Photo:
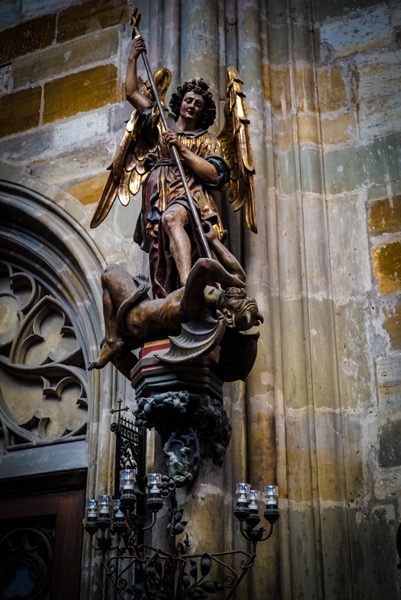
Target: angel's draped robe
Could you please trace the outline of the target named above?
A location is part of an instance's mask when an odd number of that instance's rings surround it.
[[[169,249],[169,239],[160,222],[162,213],[175,202],[185,206],[189,213],[189,223],[186,229],[191,241],[192,265],[204,255],[188,204],[184,188],[170,147],[165,144],[160,134],[161,129],[160,122],[151,105],[142,115],[144,120],[141,132],[154,147],[146,160],[146,167],[150,172],[143,186],[142,207],[133,239],[149,254],[149,265],[153,296],[160,298],[164,297],[181,286],[177,269]],[[213,195],[219,192],[229,180],[230,173],[229,168],[222,156],[222,151],[217,138],[206,130],[183,131],[178,128],[173,116],[169,114],[167,120],[169,128],[178,134],[180,142],[187,147],[195,154],[200,156],[214,165],[218,174],[216,184],[210,184],[203,181],[182,161],[188,187],[202,222],[207,221],[214,227],[221,238],[223,229],[217,206]]]

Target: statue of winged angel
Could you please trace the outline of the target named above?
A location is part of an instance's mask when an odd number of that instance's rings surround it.
[[[206,222],[213,226],[221,240],[225,234],[219,214],[215,198],[218,192],[225,191],[235,210],[245,207],[248,227],[256,233],[253,179],[254,171],[247,127],[248,123],[240,79],[234,68],[228,69],[228,86],[224,126],[217,137],[207,130],[216,119],[216,106],[207,83],[201,79],[188,80],[172,94],[169,112],[165,106],[165,97],[172,75],[166,68],[156,71],[154,78],[165,115],[166,129],[148,82],[140,91],[137,73],[137,58],[146,51],[145,41],[138,36],[133,43],[128,62],[125,86],[127,99],[133,105],[134,109],[112,163],[110,175],[92,220],[91,227],[97,227],[107,215],[117,197],[123,205],[128,204],[131,195],[137,194],[142,184],[142,208],[133,239],[149,254],[150,277],[154,297],[164,297],[185,284],[191,268],[198,258],[205,255],[202,232],[198,230],[188,203],[188,191],[202,225]],[[171,148],[176,149],[181,160],[185,177],[185,189]]]
[[[216,202],[216,194],[226,193],[235,210],[245,208],[246,221],[250,231],[257,232],[255,213],[253,178],[254,173],[242,83],[235,69],[229,67],[224,127],[216,137],[209,130],[216,117],[216,106],[208,85],[203,79],[194,79],[183,84],[172,94],[169,111],[164,101],[171,79],[169,69],[160,69],[152,77],[146,55],[146,46],[134,20],[134,39],[128,61],[125,85],[127,98],[134,108],[110,168],[110,174],[91,222],[91,228],[97,227],[106,217],[117,197],[124,206],[142,189],[142,206],[133,238],[149,255],[149,267],[153,298],[158,301],[165,298],[168,307],[177,290],[182,290],[178,297],[185,297],[185,306],[209,306],[211,297],[207,285],[213,277],[204,276],[201,292],[190,275],[199,259],[207,259],[202,264],[203,271],[209,265],[211,274],[223,273],[219,282],[230,288],[230,295],[237,293],[243,307],[252,305],[252,317],[241,330],[246,330],[263,320],[253,299],[245,299],[245,273],[235,258],[222,244],[225,234]],[[125,345],[116,332],[107,340],[107,319],[105,313],[106,327],[105,358],[91,364],[91,368],[100,368]],[[104,293],[116,297],[117,277],[123,278],[119,269],[113,271],[113,278],[103,277]],[[138,59],[142,54],[151,80],[140,87],[137,72]],[[139,319],[141,328],[136,327],[138,340],[145,341],[156,332],[145,333],[146,325]],[[119,304],[130,307],[132,319],[133,304],[138,302],[138,293],[133,293],[134,303],[128,297],[119,297]],[[235,329],[235,318],[227,311],[221,311],[228,326]],[[200,305],[188,288],[188,281],[203,299]],[[225,304],[224,293],[218,285],[218,304]],[[223,336],[213,334],[213,345]],[[147,308],[154,307],[147,295]],[[109,319],[109,324],[115,331],[115,322]],[[212,264],[213,260],[220,263],[219,268]],[[115,314],[121,306],[114,306]]]

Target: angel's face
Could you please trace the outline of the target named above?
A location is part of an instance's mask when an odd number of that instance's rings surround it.
[[[202,114],[203,109],[205,104],[204,98],[202,96],[191,91],[188,91],[185,95],[182,101],[180,109],[180,118],[188,125],[195,126]]]

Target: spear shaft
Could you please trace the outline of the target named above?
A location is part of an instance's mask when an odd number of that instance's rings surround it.
[[[200,218],[189,189],[180,157],[179,156],[177,148],[175,146],[171,146],[173,157],[176,163],[177,167],[184,189],[190,210],[195,225],[195,229],[198,235],[203,250],[207,258],[212,258],[211,252],[204,232],[202,226]],[[153,93],[160,115],[161,120],[164,127],[167,131],[168,125],[164,111],[152,73],[146,51],[142,51],[141,54]],[[138,27],[139,23],[139,19],[136,14],[136,9],[132,14],[132,20],[134,25],[133,34],[134,39],[141,37]]]

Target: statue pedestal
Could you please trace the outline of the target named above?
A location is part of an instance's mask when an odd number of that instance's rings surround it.
[[[211,355],[179,363],[171,364],[163,361],[163,356],[168,351],[170,344],[169,339],[146,344],[141,350],[139,360],[131,372],[131,383],[136,395],[137,408],[134,412],[137,425],[155,429],[160,435],[166,460],[168,473],[175,481],[178,487],[192,483],[198,474],[201,460],[210,457],[216,465],[221,465],[231,434],[231,427],[222,403],[222,392],[223,382],[216,373],[216,362]]]

